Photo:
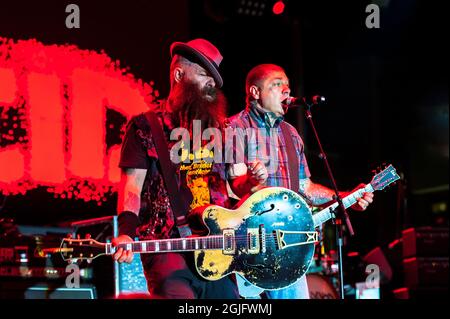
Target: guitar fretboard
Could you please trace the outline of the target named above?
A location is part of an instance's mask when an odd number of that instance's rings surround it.
[[[117,246],[124,249],[133,251],[135,253],[151,253],[177,251],[213,250],[219,250],[224,248],[224,236],[220,235],[215,236],[199,237],[157,240],[143,241],[128,243],[124,243]],[[229,241],[233,239],[225,239]]]
[[[334,217],[332,211],[338,207],[338,203],[336,202],[322,210],[313,215],[314,227],[316,227]],[[371,184],[367,184],[365,188],[362,188],[354,192],[342,199],[342,202],[345,208],[347,208],[355,204],[358,199],[362,197],[364,193],[369,192],[375,192]]]

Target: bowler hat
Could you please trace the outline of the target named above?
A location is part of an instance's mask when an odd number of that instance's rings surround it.
[[[208,41],[204,39],[198,38],[185,43],[181,42],[175,42],[171,45],[170,50],[171,57],[173,57],[176,53],[200,65],[206,69],[211,74],[215,81],[218,88],[222,87],[223,83],[222,77],[219,72],[219,66],[223,58],[220,52],[213,44]]]

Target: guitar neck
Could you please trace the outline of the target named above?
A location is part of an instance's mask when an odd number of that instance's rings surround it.
[[[123,243],[113,247],[110,243],[106,244],[106,254],[113,254],[118,248],[122,248],[126,250],[130,250],[134,253],[153,253],[174,252],[178,252],[202,250],[224,250],[224,235],[217,235],[215,236],[198,237],[188,238],[181,238],[157,240],[139,241],[128,243]]]
[[[323,223],[334,217],[333,211],[340,205],[336,202],[331,205],[313,215],[314,227],[317,227]],[[371,184],[367,184],[365,188],[362,188],[350,194],[341,200],[345,208],[350,207],[356,203],[358,199],[362,197],[364,193],[369,193],[375,192]]]

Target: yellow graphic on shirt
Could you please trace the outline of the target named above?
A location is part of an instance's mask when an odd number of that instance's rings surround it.
[[[193,200],[190,206],[191,210],[192,209],[210,204],[210,195],[208,186],[207,179],[206,177],[199,177],[192,179],[191,180],[188,176],[188,187],[189,187],[191,191],[193,196]]]
[[[181,145],[181,162],[185,162],[189,157],[189,163],[196,161],[202,160],[206,158],[210,158],[213,159],[214,157],[214,153],[213,151],[206,148],[201,148],[197,150],[197,151],[193,153],[189,153],[189,150],[184,147],[184,143],[182,140]]]
[[[213,163],[208,163],[203,159],[208,158],[214,158],[214,153],[210,150],[203,148],[200,149],[194,153],[189,153],[187,149],[182,148],[181,159],[182,162],[189,157],[189,164],[181,164],[180,171],[186,171],[186,177],[187,185],[192,193],[193,199],[190,208],[193,209],[210,204],[210,194],[208,182],[208,175],[212,170]]]

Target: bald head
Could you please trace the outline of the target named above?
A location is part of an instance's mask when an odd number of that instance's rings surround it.
[[[278,65],[272,64],[260,64],[251,69],[247,75],[246,80],[246,88],[247,104],[252,100],[252,96],[250,92],[250,87],[254,85],[258,87],[261,87],[265,79],[267,79],[269,75],[274,72],[280,72],[285,73],[284,69]]]

